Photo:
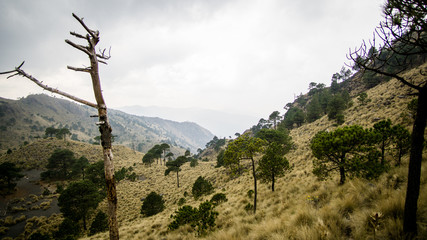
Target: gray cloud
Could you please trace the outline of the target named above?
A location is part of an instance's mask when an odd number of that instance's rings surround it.
[[[363,38],[368,39],[381,17],[381,0],[321,0],[284,1],[278,0],[223,0],[219,1],[201,0],[88,1],[46,0],[31,1],[15,0],[11,1],[0,1],[0,71],[10,69],[26,59],[25,69],[46,82],[72,93],[77,93],[86,98],[93,98],[87,76],[66,70],[67,65],[81,66],[88,64],[86,56],[64,43],[64,39],[78,40],[69,35],[69,31],[83,32],[81,27],[71,16],[72,11],[84,18],[87,25],[101,32],[100,47],[112,48],[112,56],[108,66],[102,66],[101,71],[102,82],[107,102],[112,107],[140,104],[145,106],[154,105],[183,108],[194,107],[234,112],[266,118],[273,110],[279,110],[297,94],[306,91],[309,82],[321,82],[329,85],[332,74],[338,71],[344,63],[348,48],[357,46]],[[0,77],[0,96],[14,98],[41,91],[24,80],[7,81]]]

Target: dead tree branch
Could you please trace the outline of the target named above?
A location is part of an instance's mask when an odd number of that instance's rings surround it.
[[[18,75],[26,78],[30,80],[42,88],[50,92],[58,94],[68,98],[75,101],[94,108],[98,108],[97,104],[90,102],[67,93],[59,90],[55,88],[49,87],[48,85],[44,84],[40,81],[34,77],[28,74],[23,70],[21,68],[25,62],[25,61],[13,70],[5,72],[0,72],[0,75],[9,74],[13,74],[7,77],[10,78]]]

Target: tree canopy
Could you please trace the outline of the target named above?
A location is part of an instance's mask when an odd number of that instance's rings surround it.
[[[267,141],[267,146],[261,159],[257,170],[258,175],[261,181],[268,182],[272,182],[271,188],[274,192],[275,180],[276,178],[284,175],[285,171],[290,169],[289,163],[285,156],[285,154],[289,152],[292,147],[292,141],[290,136],[286,132],[270,129],[262,129],[255,135],[263,140]]]
[[[251,160],[252,171],[252,175],[254,180],[254,213],[256,213],[257,201],[257,186],[256,165],[254,157],[259,153],[263,152],[266,141],[256,137],[252,137],[249,132],[243,134],[239,137],[229,143],[225,151],[224,156],[224,165],[228,167],[232,172],[240,174],[242,169],[241,160],[247,159]]]
[[[180,156],[176,159],[171,161],[168,161],[166,164],[167,168],[165,171],[165,176],[169,175],[169,174],[171,171],[176,172],[177,178],[177,186],[179,189],[179,174],[178,174],[181,169],[180,167],[186,162],[187,162],[187,158],[184,156]]]
[[[46,167],[48,170],[42,173],[41,177],[45,179],[69,179],[72,175],[73,165],[75,164],[76,160],[72,151],[67,149],[56,149],[48,159],[48,163]]]
[[[330,132],[324,131],[318,132],[313,138],[310,145],[312,152],[315,157],[313,161],[313,173],[322,179],[328,177],[332,171],[338,171],[340,175],[339,183],[344,184],[347,176],[355,176],[376,177],[381,171],[378,161],[380,154],[377,150],[368,144],[371,137],[370,132],[357,125],[342,127]]]
[[[5,162],[0,164],[0,195],[6,195],[10,193],[14,190],[16,185],[16,181],[25,176],[21,174],[21,169],[17,167],[14,163],[9,162]]]
[[[78,222],[79,220],[83,220],[83,226],[86,231],[86,222],[89,212],[97,207],[102,198],[95,184],[87,180],[72,183],[63,191],[58,199],[58,205],[65,218],[66,217],[74,221]]]

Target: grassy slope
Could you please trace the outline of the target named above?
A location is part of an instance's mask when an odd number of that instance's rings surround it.
[[[290,132],[298,148],[289,154],[288,158],[295,167],[293,171],[277,181],[277,191],[272,193],[267,184],[260,184],[259,193],[259,209],[256,215],[244,211],[244,206],[252,200],[247,197],[247,191],[252,188],[252,179],[248,173],[238,179],[230,180],[223,168],[214,169],[214,162],[201,163],[195,168],[190,168],[187,163],[180,174],[181,188],[177,190],[175,175],[163,176],[164,166],[143,167],[138,160],[120,164],[131,165],[136,161],[138,173],[147,176],[147,180],[140,182],[123,182],[118,185],[120,232],[122,239],[197,239],[189,227],[184,227],[172,232],[167,232],[167,226],[171,221],[170,216],[178,207],[176,203],[185,191],[191,194],[191,186],[199,175],[206,176],[213,182],[217,192],[224,192],[229,200],[216,208],[219,213],[216,230],[204,238],[209,239],[373,239],[374,230],[369,225],[369,216],[376,212],[382,212],[381,224],[376,232],[377,239],[396,239],[402,229],[402,221],[408,157],[405,157],[403,165],[382,176],[376,181],[369,181],[358,179],[351,180],[342,186],[337,186],[338,178],[334,177],[326,182],[318,181],[311,171],[313,157],[309,148],[309,142],[313,135],[320,130],[333,129],[333,123],[325,117]],[[354,105],[346,111],[346,125],[359,124],[365,127],[371,127],[379,119],[390,118],[394,124],[400,123],[410,129],[411,122],[401,116],[401,112],[406,112],[406,105],[413,98],[405,94],[411,91],[394,79],[371,89],[367,92],[372,101],[365,106],[360,106],[357,100],[353,99]],[[146,196],[151,190],[165,195],[167,208],[163,213],[147,218],[142,218],[139,213],[141,203],[140,198]],[[422,174],[419,209],[420,234],[426,238],[427,204],[427,191],[426,164],[424,160]],[[212,196],[206,197],[196,202],[190,196],[186,198],[188,204],[195,206]],[[108,234],[104,233],[87,239],[106,239]],[[390,161],[393,156],[387,156]],[[101,208],[106,208],[104,203]]]
[[[50,97],[43,94],[37,95],[30,95],[19,100],[12,100],[0,98],[0,137],[0,153],[4,152],[8,149],[14,149],[26,142],[33,142],[45,135],[45,129],[52,126],[56,128],[67,127],[79,140],[87,142],[92,142],[94,137],[99,136],[99,132],[95,124],[97,118],[90,118],[90,115],[96,115],[96,110],[62,99]],[[136,116],[112,109],[109,109],[109,115],[110,123],[113,129],[113,135],[116,136],[116,143],[127,146],[146,152],[155,144],[161,142],[169,143],[172,147],[174,153],[189,148],[194,152],[200,147],[213,138],[213,134],[195,123],[185,122],[176,122],[159,118]]]
[[[227,194],[228,202],[222,204],[215,209],[219,212],[215,230],[204,238],[209,239],[373,239],[373,229],[369,227],[369,216],[375,212],[382,212],[381,224],[376,233],[377,239],[392,239],[397,237],[402,228],[402,218],[408,160],[406,156],[401,167],[393,169],[376,181],[369,181],[357,179],[350,180],[342,186],[337,186],[338,178],[334,177],[327,181],[318,181],[311,172],[313,157],[309,148],[309,141],[317,131],[334,128],[333,123],[325,117],[290,132],[298,148],[287,156],[294,169],[283,178],[278,179],[275,192],[271,192],[269,185],[260,183],[258,199],[258,210],[256,215],[244,211],[244,206],[253,201],[247,197],[247,191],[252,189],[253,180],[249,173],[236,179],[229,179],[224,168],[214,168],[214,158],[210,158],[211,162],[199,162],[198,166],[191,168],[187,162],[180,173],[180,188],[176,188],[176,175],[172,173],[168,176],[164,176],[165,167],[154,164],[150,168],[141,164],[142,154],[120,146],[114,147],[115,165],[116,169],[133,166],[137,174],[144,177],[136,182],[122,181],[117,186],[119,201],[118,215],[121,239],[196,239],[194,232],[187,226],[172,232],[167,232],[167,226],[171,221],[170,216],[178,208],[177,202],[187,191],[191,196],[191,186],[199,175],[204,176],[213,183],[216,193],[221,192]],[[371,128],[376,119],[390,118],[394,124],[401,123],[409,128],[411,123],[400,117],[411,97],[404,94],[410,90],[393,80],[371,89],[367,92],[372,101],[365,106],[360,106],[357,100],[353,99],[354,105],[346,111],[346,125],[358,124]],[[140,215],[141,199],[152,191],[162,194],[166,201],[166,208],[163,212],[145,219]],[[426,160],[423,164],[419,205],[420,234],[426,237],[427,207],[427,193]],[[70,141],[65,144],[80,155],[84,155],[92,160],[101,159],[99,146],[88,145]],[[38,146],[26,145],[46,152],[37,157],[40,161],[45,161],[54,148],[55,144],[64,145],[64,142],[55,140],[41,140],[47,142]],[[187,204],[197,206],[203,201],[211,198],[211,194],[196,201],[190,196],[186,197]],[[108,232],[82,239],[108,239]],[[17,151],[8,157],[18,160],[24,158]],[[106,202],[101,202],[99,209],[106,210]],[[34,159],[32,153],[27,160]]]

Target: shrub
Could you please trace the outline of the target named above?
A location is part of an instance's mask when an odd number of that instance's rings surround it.
[[[120,182],[121,180],[125,179],[127,171],[128,170],[124,167],[123,166],[120,170],[116,171],[115,171],[114,175],[116,182]]]
[[[247,196],[250,198],[252,198],[254,193],[254,190],[250,190],[247,192]]]
[[[254,207],[251,203],[248,203],[244,208],[247,212],[252,211],[253,211]]]
[[[207,195],[211,193],[213,190],[212,184],[208,181],[203,178],[204,177],[199,176],[193,185],[192,189],[192,193],[195,199],[196,199],[203,195]]]
[[[55,232],[55,239],[77,239],[77,237],[80,233],[80,227],[78,223],[68,218],[65,218],[61,224],[60,224],[57,232]]]
[[[173,230],[180,228],[178,227],[180,226],[195,222],[196,215],[198,210],[197,209],[187,205],[185,205],[177,210],[176,212],[175,210],[175,215],[171,215],[171,218],[175,219],[168,225],[168,229]]]
[[[27,239],[30,240],[49,240],[52,238],[48,235],[45,235],[39,232],[37,232],[33,234]]]
[[[217,215],[218,217],[218,212],[214,211],[214,206],[211,202],[207,201],[200,204],[198,209],[187,205],[180,208],[175,213],[177,214],[170,217],[175,220],[167,226],[171,230],[177,229],[183,225],[190,224],[191,227],[196,230],[199,236],[206,234],[207,230],[209,230],[215,227],[215,222]]]
[[[100,211],[99,211],[96,216],[90,227],[89,232],[89,236],[94,235],[94,234],[108,230],[108,218],[106,214],[104,212]]]
[[[229,200],[226,197],[226,195],[222,193],[218,193],[216,194],[211,198],[210,202],[215,206],[216,206],[223,202],[227,202]]]
[[[345,122],[345,118],[343,114],[337,114],[336,117],[336,121],[337,125],[341,125]]]
[[[162,196],[154,192],[151,192],[144,200],[142,205],[141,208],[141,214],[147,217],[152,216],[158,213],[163,211],[165,207],[164,204],[165,201],[163,200]]]
[[[194,158],[192,158],[190,162],[190,167],[194,167],[198,165],[198,160]]]
[[[44,190],[42,194],[44,196],[52,194],[51,193],[49,189],[45,188],[44,189]]]
[[[61,184],[57,184],[57,186],[56,193],[57,193],[61,194],[64,190],[64,186]]]
[[[180,198],[177,204],[179,205],[177,206],[181,206],[186,203],[186,199],[184,198]]]
[[[131,180],[129,181],[135,182],[137,177],[136,173],[134,172],[130,173],[132,174],[126,176],[126,179]]]
[[[215,167],[216,168],[218,168],[224,165],[224,156],[225,150],[220,150],[220,151],[217,156],[217,163]]]

